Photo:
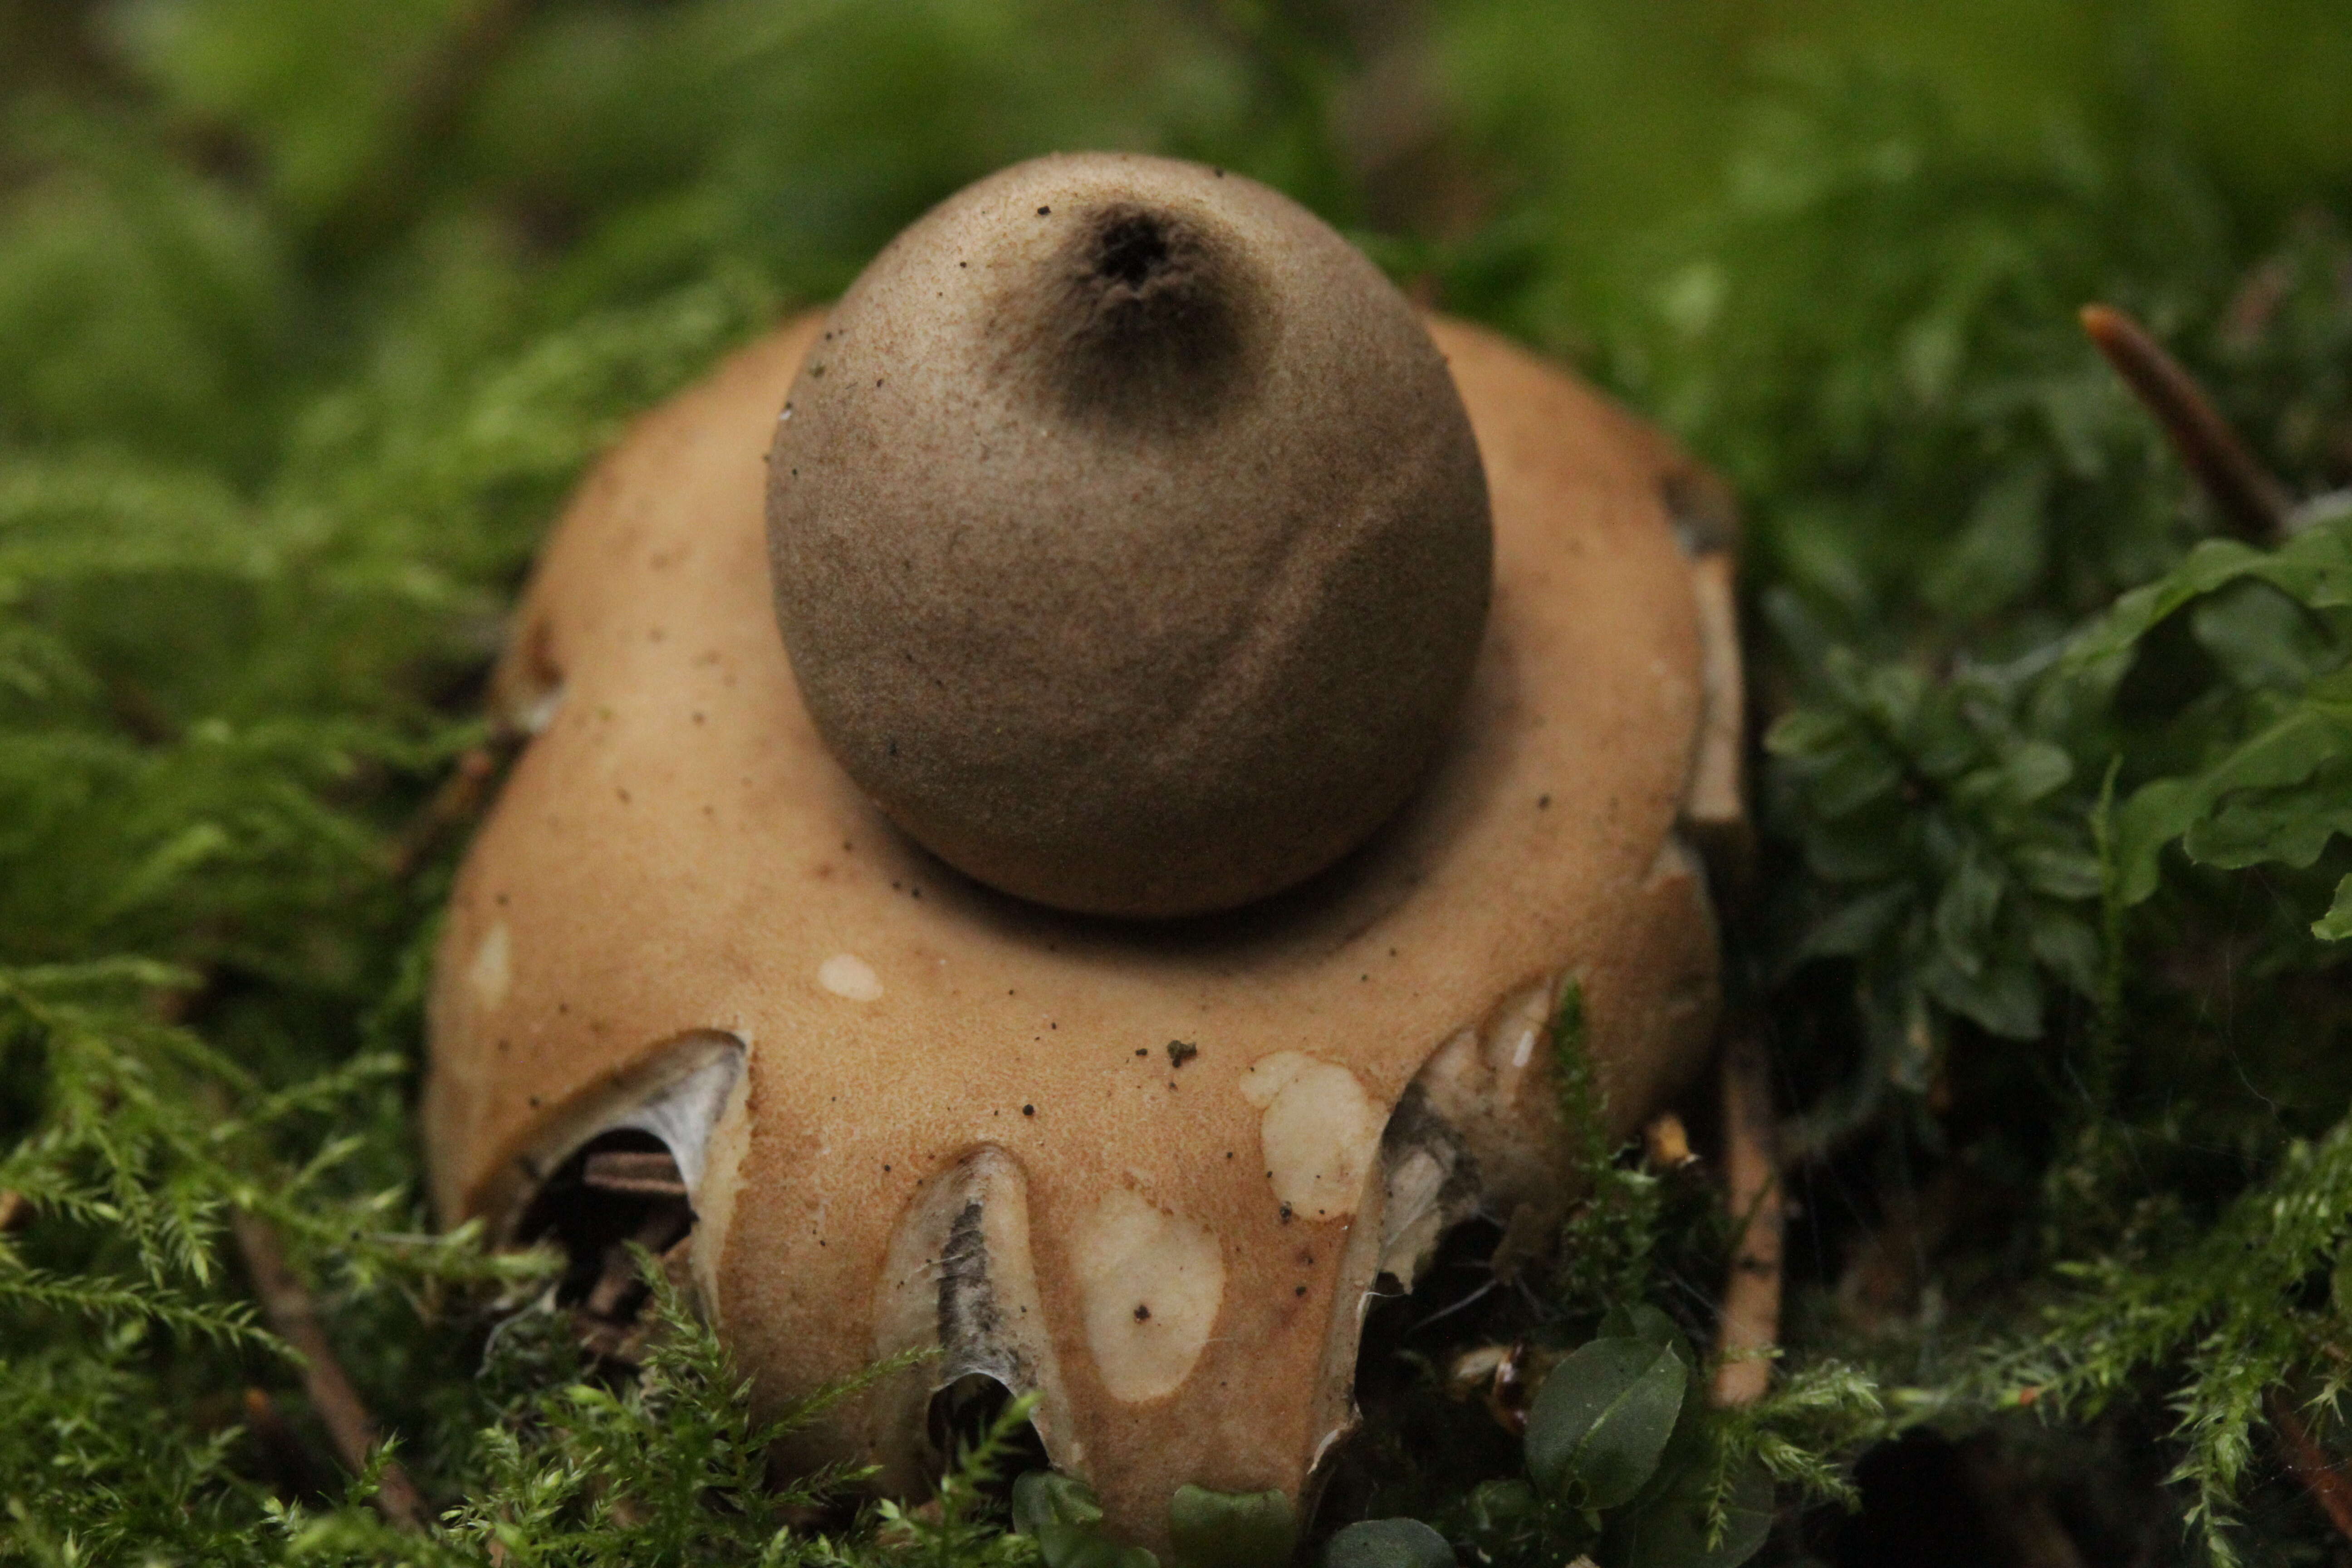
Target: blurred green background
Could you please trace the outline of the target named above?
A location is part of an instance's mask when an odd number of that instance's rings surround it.
[[[534,310],[558,312],[740,262],[791,298],[836,290],[878,243],[929,202],[997,165],[1051,148],[1145,147],[1226,163],[1279,184],[1353,229],[1464,247],[1486,234],[1490,264],[1458,302],[1560,345],[1592,329],[1595,290],[1623,283],[1635,240],[1726,191],[1759,134],[1759,94],[1803,78],[1873,72],[1941,116],[1972,156],[2026,176],[2158,143],[2207,182],[2237,243],[2265,243],[2295,209],[2352,190],[2352,28],[2338,0],[1571,0],[998,3],[977,0],[7,0],[0,7],[5,258],[0,258],[0,406],[14,429],[59,437],[118,428],[126,412],[144,413],[159,443],[266,437],[293,368],[336,353],[352,302],[331,288],[395,268],[483,266],[485,248],[529,268]],[[195,174],[166,212],[136,211],[157,153]],[[158,333],[172,339],[171,374],[154,375]]]
[[[2212,327],[2224,302],[2217,284],[2352,194],[2352,31],[2338,0],[1790,0],[1769,5],[1725,0],[0,0],[0,442],[128,448],[253,486],[289,461],[288,434],[316,426],[320,392],[362,374],[414,397],[555,328],[714,282],[754,319],[836,292],[882,241],[929,204],[992,168],[1050,148],[1145,148],[1229,164],[1283,187],[1352,233],[1423,296],[1565,353],[1682,431],[1758,501],[1765,560],[1860,626],[1936,576],[1936,608],[1978,614],[2071,572],[2070,608],[2154,569],[2166,552],[2128,528],[2090,569],[2035,546],[2006,582],[1990,534],[1938,575],[1915,547],[1962,532],[1975,516],[1948,483],[1805,509],[1798,473],[1857,459],[1895,400],[1963,402],[1973,374],[2007,354],[1992,319],[2045,321],[2100,291],[2125,299],[2169,335]]]

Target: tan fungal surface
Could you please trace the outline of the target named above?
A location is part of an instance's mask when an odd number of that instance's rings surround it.
[[[1572,977],[1621,1134],[1695,1069],[1709,1039],[1717,960],[1698,874],[1675,839],[1708,700],[1692,570],[1667,501],[1683,460],[1619,410],[1553,367],[1480,330],[1431,322],[1475,427],[1493,504],[1494,602],[1459,722],[1424,785],[1363,849],[1290,894],[1219,919],[1146,928],[1047,914],[969,882],[895,832],[829,755],[803,708],[770,610],[761,453],[822,317],[794,321],[642,420],[589,478],[550,541],[520,611],[499,699],[547,721],[520,755],[460,875],[440,951],[425,1123],[438,1210],[509,1227],[539,1179],[621,1107],[688,1072],[722,1073],[709,1040],[741,1042],[740,1080],[711,1077],[691,1264],[706,1301],[765,1408],[853,1373],[907,1342],[940,1344],[945,1361],[835,1410],[787,1459],[869,1458],[913,1486],[927,1390],[958,1367],[1041,1391],[1040,1429],[1055,1459],[1094,1482],[1118,1534],[1161,1547],[1174,1487],[1308,1491],[1312,1467],[1347,1424],[1358,1328],[1378,1270],[1409,1276],[1440,1232],[1478,1203],[1528,1237],[1565,1201],[1543,1018]]]

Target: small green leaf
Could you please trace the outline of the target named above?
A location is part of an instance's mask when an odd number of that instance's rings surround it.
[[[1015,1532],[1035,1538],[1045,1568],[1159,1568],[1157,1556],[1143,1548],[1119,1546],[1098,1532],[1102,1511],[1091,1488],[1078,1479],[1050,1471],[1029,1471],[1017,1478],[1013,1488],[1012,1509]]]
[[[2203,601],[2191,612],[2189,623],[2195,638],[2238,688],[2290,690],[2305,686],[2330,662],[2331,641],[2297,601],[2267,584],[2251,582],[2231,585]]]
[[[1681,1408],[1688,1373],[1673,1348],[1633,1337],[1595,1340],[1563,1361],[1548,1376],[1530,1412],[1526,1444],[1528,1468],[1539,1487],[1590,1509],[1608,1509],[1630,1500],[1651,1476]]]
[[[1909,869],[1904,836],[1891,828],[1885,813],[1876,813],[1836,822],[1815,821],[1806,825],[1804,837],[1807,864],[1816,876],[1826,881],[1849,883],[1883,880],[1902,876]]]
[[[1160,1568],[1156,1555],[1141,1547],[1121,1546],[1103,1537],[1094,1527],[1072,1524],[1047,1524],[1037,1534],[1041,1559],[1047,1568]]]
[[[2030,943],[2035,961],[2081,994],[2090,998],[2097,994],[2103,955],[2098,935],[2088,921],[2067,913],[2045,910],[2034,912],[2030,927]]]
[[[1914,898],[1914,889],[1907,884],[1900,883],[1869,892],[1846,903],[1815,925],[1806,936],[1800,951],[1803,956],[1851,956],[1866,952],[1901,914]]]
[[[1773,755],[1790,758],[1804,758],[1825,754],[1850,741],[1853,722],[1844,714],[1830,710],[1801,708],[1787,713],[1772,725],[1765,736],[1765,748]]]
[[[1514,1478],[1481,1482],[1471,1493],[1467,1511],[1474,1527],[1484,1533],[1509,1530],[1533,1521],[1540,1512],[1543,1505],[1529,1483]]]
[[[2045,741],[2029,741],[2019,745],[2001,759],[1999,769],[2000,794],[2012,805],[2022,805],[2040,801],[2072,780],[2073,761],[2062,748]]]
[[[2352,875],[2348,875],[2338,883],[2329,911],[2311,927],[2314,936],[2326,941],[2342,941],[2352,937]]]
[[[1933,913],[1933,928],[1947,961],[1959,973],[1971,978],[1981,973],[2004,892],[2004,879],[1998,869],[1973,854],[1963,858],[1937,901]]]
[[[1187,1568],[1280,1568],[1290,1557],[1297,1537],[1296,1513],[1290,1499],[1278,1489],[1251,1493],[1224,1493],[1188,1484],[1178,1489],[1171,1499],[1169,1513],[1171,1541],[1177,1561]]]
[[[2182,849],[2193,862],[2232,869],[2268,862],[2301,868],[2313,865],[2336,834],[2352,835],[2352,804],[2344,804],[2352,787],[2337,770],[2294,789],[2247,793],[2221,803],[2210,816],[2192,825],[2183,837]]]
[[[2005,956],[1978,975],[1963,974],[1938,953],[1924,967],[1920,977],[1925,989],[1947,1008],[1970,1019],[1991,1034],[2012,1039],[2031,1039],[2039,1032],[2042,1005],[2042,985],[2032,966]]]
[[[1348,1526],[1333,1536],[1324,1552],[1324,1568],[1455,1568],[1456,1555],[1445,1538],[1425,1523],[1407,1518],[1360,1521]]]
[[[1159,1568],[1159,1558],[1144,1548],[1119,1545],[1105,1538],[1094,1527],[1072,1524],[1047,1524],[1037,1534],[1040,1556],[1046,1568]]]
[[[1858,811],[1879,797],[1892,794],[1902,781],[1901,764],[1873,742],[1860,741],[1832,753],[1813,775],[1810,786],[1813,808],[1822,818],[1832,821]]]
[[[1078,1479],[1051,1470],[1031,1470],[1021,1475],[1014,1481],[1012,1493],[1012,1513],[1015,1533],[1034,1534],[1047,1525],[1092,1525],[1099,1522],[1103,1514],[1092,1489]]]
[[[1636,1509],[1611,1525],[1608,1558],[1621,1568],[1735,1568],[1762,1548],[1773,1521],[1773,1484],[1761,1466],[1749,1461],[1731,1479],[1718,1516],[1709,1479],[1702,1468],[1675,1476]]]
[[[2058,845],[2029,844],[2010,850],[2008,859],[2019,875],[2032,889],[2052,897],[2068,900],[2084,900],[2096,896],[2101,887],[2101,872],[2097,857],[2084,850]]]
[[[1969,618],[2006,606],[2026,591],[2042,570],[2045,555],[2044,506],[2050,487],[2050,472],[2041,461],[2031,461],[2000,477],[1982,493],[1967,523],[1922,576],[1921,592],[1929,604],[1948,615]]]
[[[1596,1338],[1633,1338],[1649,1344],[1675,1349],[1688,1369],[1696,1366],[1696,1360],[1681,1330],[1665,1312],[1646,1303],[1612,1306],[1604,1317]]]
[[[2123,881],[2121,895],[2126,905],[2140,902],[2155,891],[2159,877],[2159,853],[2165,845],[2196,829],[2233,791],[2283,790],[2304,784],[2352,749],[2352,715],[2345,700],[2315,682],[2313,690],[2275,721],[2197,775],[2151,781],[2122,804],[2116,816],[2116,851]],[[2233,865],[2246,864],[2242,842],[2212,846]],[[2283,853],[2304,853],[2303,841],[2287,834],[2277,847]]]

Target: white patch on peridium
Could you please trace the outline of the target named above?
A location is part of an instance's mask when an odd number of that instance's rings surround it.
[[[1239,1081],[1242,1095],[1264,1112],[1260,1123],[1262,1153],[1276,1198],[1298,1216],[1312,1219],[1342,1219],[1354,1215],[1377,1156],[1388,1112],[1373,1101],[1355,1075],[1345,1068],[1299,1053],[1285,1051],[1257,1059]]]
[[[515,721],[524,734],[533,736],[545,732],[552,724],[562,706],[565,693],[563,686],[558,683],[531,698],[515,716]]]
[[[1702,872],[1699,858],[1679,833],[1670,831],[1664,839],[1643,878],[1643,886],[1645,890],[1673,880],[1685,879],[1696,880]]]
[[[485,1013],[500,1007],[508,994],[511,984],[511,939],[507,922],[499,920],[483,937],[467,969],[467,977],[475,1000]]]
[[[1444,1200],[1446,1184],[1453,1173],[1450,1165],[1429,1149],[1410,1148],[1395,1160],[1386,1174],[1381,1216],[1382,1229],[1378,1271],[1391,1275],[1410,1291],[1422,1267],[1433,1257],[1446,1229],[1459,1215],[1449,1212]]]
[[[693,1194],[697,1218],[688,1259],[701,1307],[715,1325],[719,1323],[725,1302],[719,1288],[719,1265],[724,1256],[740,1186],[741,1168],[751,1140],[749,1061],[753,1046],[748,1029],[737,1032],[744,1043],[745,1058],[742,1069],[735,1073],[724,1103],[709,1131],[702,1152],[702,1179]]]
[[[873,1002],[883,996],[884,989],[873,967],[856,954],[842,952],[826,958],[818,967],[816,978],[820,987],[834,994],[856,1002]]]
[[[1498,1079],[1492,1097],[1505,1103],[1515,1098],[1520,1079],[1533,1064],[1537,1046],[1549,1028],[1556,987],[1549,982],[1524,989],[1505,1002],[1489,1024],[1484,1047],[1485,1061]]]
[[[1208,1227],[1161,1208],[1124,1186],[1109,1190],[1080,1221],[1073,1237],[1073,1258],[1088,1347],[1104,1386],[1114,1398],[1127,1404],[1145,1403],[1175,1393],[1188,1378],[1211,1337],[1222,1301],[1225,1276],[1220,1244]]]

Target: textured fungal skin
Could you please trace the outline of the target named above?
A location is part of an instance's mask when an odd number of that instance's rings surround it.
[[[1476,443],[1442,359],[1407,303],[1365,259],[1312,216],[1267,187],[1194,163],[1093,153],[1023,163],[961,193],[892,242],[835,309],[794,384],[770,457],[768,515],[777,616],[807,709],[844,768],[897,824],[950,863],[989,885],[1061,909],[1122,916],[1181,916],[1241,905],[1305,879],[1360,843],[1412,791],[1455,714],[1488,613],[1493,542]]]

